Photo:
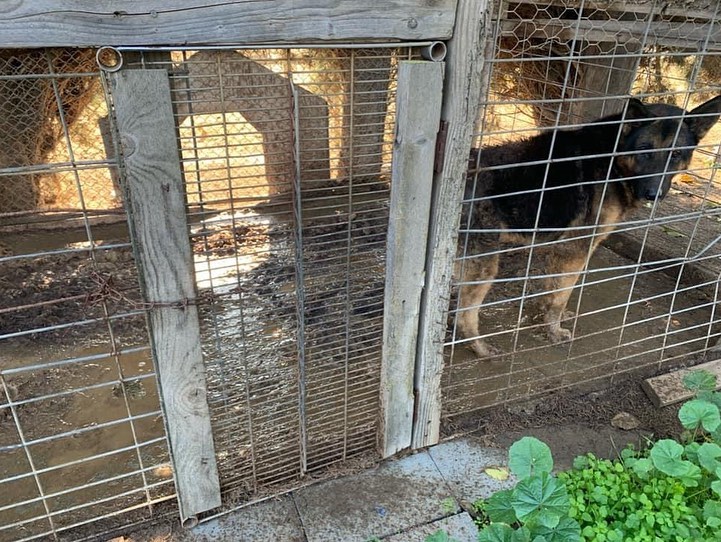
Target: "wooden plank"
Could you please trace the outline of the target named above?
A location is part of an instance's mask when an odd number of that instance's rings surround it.
[[[689,399],[694,395],[683,386],[683,377],[694,370],[705,370],[717,376],[717,390],[721,390],[721,359],[719,359],[692,367],[646,379],[642,383],[642,387],[650,399],[656,407],[663,407]]]
[[[506,20],[501,23],[502,36],[514,36],[525,39],[532,38],[565,42],[580,39],[591,42],[610,42],[636,49],[649,44],[660,45],[696,51],[717,50],[721,49],[721,28],[710,24],[682,23],[667,21],[657,21],[649,22],[643,21],[576,19],[538,19],[533,21],[527,20]]]
[[[534,0],[514,0],[513,4],[523,4],[530,5],[539,10],[546,6],[562,7],[566,9],[583,9],[584,13],[590,13],[596,11],[602,11],[606,13],[632,13],[646,15],[650,13],[662,14],[666,17],[683,17],[687,19],[697,19],[710,21],[716,18],[716,3],[709,0],[686,0],[674,2],[667,2],[660,4],[646,0],[546,0],[542,1]]]
[[[198,513],[221,506],[220,491],[208,406],[204,368],[200,346],[200,335],[191,250],[185,213],[184,186],[181,170],[167,74],[166,70],[123,70],[109,76],[122,148],[127,211],[139,265],[144,296],[149,305],[149,325],[182,518],[192,520]]]
[[[444,101],[441,118],[447,123],[447,139],[445,160],[441,172],[435,176],[428,250],[426,261],[426,284],[422,304],[415,383],[416,395],[416,410],[411,446],[418,448],[436,444],[439,439],[441,408],[440,382],[443,365],[443,347],[449,303],[452,271],[460,220],[461,202],[474,127],[472,119],[476,119],[482,93],[487,91],[489,70],[485,70],[484,58],[492,58],[494,40],[488,39],[492,32],[489,9],[490,0],[460,0],[457,13],[457,25],[453,39],[449,41],[444,89]]]
[[[396,108],[397,127],[394,141],[390,212],[387,249],[383,343],[381,377],[382,432],[381,453],[385,458],[409,447],[411,442],[414,402],[413,386],[421,296],[424,284],[424,270],[430,210],[436,138],[439,127],[444,64],[440,62],[402,61],[398,68]]]
[[[0,5],[0,48],[52,46],[84,47],[93,46],[161,46],[234,45],[355,40],[418,40],[447,39],[452,35],[456,0],[368,0],[361,2],[354,0],[323,1],[319,0],[184,0],[96,0],[92,2],[80,2],[76,0],[18,0]]]

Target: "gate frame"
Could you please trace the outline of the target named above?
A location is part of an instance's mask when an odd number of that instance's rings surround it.
[[[469,155],[473,140],[482,96],[487,91],[490,74],[486,61],[496,44],[492,38],[491,15],[495,0],[458,0],[454,35],[447,43],[446,69],[441,118],[447,129],[447,142],[441,171],[434,175],[434,181],[425,270],[426,281],[421,306],[414,385],[415,405],[411,445],[414,450],[439,443],[441,410],[441,378],[444,364],[443,347],[450,301],[451,282],[461,215],[461,203],[465,186]]]

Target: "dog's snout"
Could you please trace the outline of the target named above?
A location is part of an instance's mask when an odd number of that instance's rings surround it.
[[[653,201],[658,197],[660,196],[659,192],[657,191],[648,191],[644,196],[645,199],[649,201]]]

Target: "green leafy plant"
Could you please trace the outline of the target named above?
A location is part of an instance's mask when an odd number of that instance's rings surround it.
[[[577,521],[570,516],[571,501],[563,483],[551,475],[553,464],[551,451],[546,444],[532,437],[525,437],[512,445],[509,451],[509,469],[519,480],[514,488],[497,492],[488,499],[477,504],[487,524],[479,531],[478,542],[571,542],[580,541],[580,527]]]
[[[512,445],[509,451],[509,469],[519,480],[514,488],[497,492],[489,498],[474,503],[479,542],[646,542],[704,542],[721,541],[721,393],[715,391],[717,384],[715,375],[705,371],[692,371],[684,377],[684,384],[695,395],[683,404],[678,413],[684,432],[679,440],[661,439],[642,451],[627,447],[616,460],[600,459],[591,454],[576,458],[572,469],[552,476],[553,460],[549,447],[535,438],[525,437]],[[447,534],[440,532],[426,542],[447,542]]]
[[[665,439],[657,441],[648,450],[638,451],[631,448],[624,450],[618,460],[601,460],[590,454],[576,459],[573,470],[558,474],[568,490],[571,502],[569,516],[577,520],[581,526],[583,539],[598,541],[704,541],[721,540],[718,533],[721,526],[721,448],[717,443],[721,434],[721,418],[719,414],[720,394],[714,391],[716,384],[715,376],[702,370],[688,373],[683,382],[696,395],[684,404],[679,411],[679,419],[686,431],[681,440]]]

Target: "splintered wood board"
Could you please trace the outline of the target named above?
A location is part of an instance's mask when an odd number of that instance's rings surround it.
[[[717,376],[717,390],[721,389],[721,359],[719,359],[692,367],[646,379],[642,384],[643,389],[655,406],[660,407],[667,406],[690,398],[694,395],[687,389],[683,386],[683,379],[686,374],[696,370],[705,370]]]

